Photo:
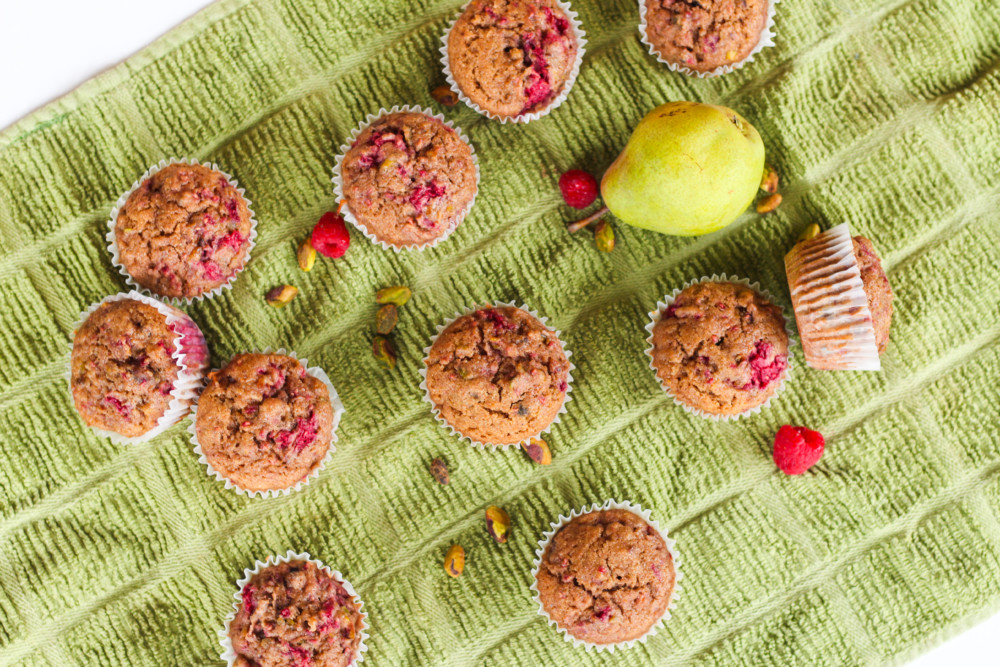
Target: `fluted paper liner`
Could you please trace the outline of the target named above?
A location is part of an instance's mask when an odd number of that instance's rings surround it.
[[[475,148],[468,136],[451,121],[446,120],[443,115],[422,107],[406,105],[402,106],[397,105],[388,110],[383,107],[377,114],[369,114],[359,126],[352,130],[350,139],[340,147],[340,152],[336,159],[332,179],[335,197],[343,206],[341,213],[346,221],[350,223],[372,242],[386,250],[392,249],[398,253],[404,250],[423,250],[435,247],[452,235],[472,210],[478,195],[480,180],[480,168]],[[374,122],[384,116],[402,112],[419,113],[436,120],[455,132],[458,136],[470,149],[476,176],[476,186],[471,199],[465,209],[451,226],[443,235],[422,245],[415,245],[398,246],[382,240],[368,229],[353,213],[344,195],[343,164],[347,154],[354,144],[360,134]]]
[[[369,638],[367,621],[368,615],[363,608],[363,602],[352,585],[339,571],[333,570],[306,552],[296,553],[289,549],[285,555],[269,556],[266,561],[256,560],[253,568],[244,568],[244,577],[236,582],[238,589],[234,595],[233,609],[226,617],[223,629],[218,632],[219,642],[223,649],[221,659],[227,663],[228,667],[234,667],[237,657],[229,635],[229,630],[242,604],[242,591],[249,581],[267,567],[293,561],[307,561],[313,564],[340,583],[356,605],[361,616],[361,625],[360,640],[355,657],[347,667],[352,667],[363,662],[367,648],[366,642]]]
[[[217,164],[201,162],[189,158],[179,159],[173,158],[168,160],[162,160],[148,169],[133,185],[130,189],[120,197],[111,211],[106,238],[113,263],[121,275],[125,277],[127,284],[141,293],[153,295],[164,301],[175,305],[192,303],[211,298],[232,287],[239,274],[243,271],[250,260],[257,236],[257,222],[251,201],[246,197],[245,191],[234,177],[221,169]],[[246,204],[250,217],[251,224],[248,244],[242,267],[233,273],[225,284],[193,297],[169,297],[157,294],[151,290],[140,285],[128,272],[121,261],[115,232],[116,222],[121,209],[133,193],[147,180],[164,168],[173,164],[201,165],[220,173],[238,192]]]
[[[701,78],[708,78],[722,75],[740,68],[754,60],[755,55],[765,48],[774,46],[774,40],[776,35],[775,22],[776,6],[780,0],[768,0],[768,14],[764,29],[756,46],[744,59],[717,68],[707,72],[693,70],[687,66],[669,61],[663,58],[652,43],[647,34],[647,15],[646,0],[638,0],[640,20],[639,30],[641,35],[641,41],[648,47],[650,54],[656,56],[657,60],[666,65],[673,71]]]
[[[807,363],[812,368],[823,370],[880,370],[881,366],[872,314],[869,307],[848,224],[843,223],[809,240],[798,243],[785,257],[785,266],[797,325]]]
[[[665,296],[657,304],[657,309],[648,313],[650,321],[645,328],[649,335],[646,339],[647,346],[645,353],[649,358],[649,365],[657,382],[676,404],[692,414],[715,421],[726,421],[735,420],[755,414],[768,407],[784,390],[793,369],[793,351],[796,341],[789,325],[789,318],[784,309],[778,305],[773,296],[756,282],[751,282],[747,279],[722,274],[703,277],[689,282]],[[667,309],[682,291],[696,284],[713,282],[734,283],[745,285],[759,294],[769,302],[780,308],[788,340],[787,367],[781,376],[780,383],[776,390],[763,404],[734,415],[715,415],[690,406],[679,400],[665,385],[659,378],[653,357],[653,329],[661,319],[663,311]]]
[[[154,298],[133,290],[129,292],[109,296],[87,308],[80,316],[73,328],[73,335],[98,308],[107,303],[125,300],[134,300],[153,307],[164,316],[169,328],[175,333],[173,358],[179,367],[178,377],[171,392],[171,399],[165,412],[158,420],[154,428],[140,436],[130,437],[95,427],[90,427],[97,435],[107,438],[117,444],[137,444],[147,441],[160,434],[179,422],[187,415],[197,396],[210,360],[209,351],[204,336],[196,323],[185,313]],[[66,375],[72,401],[72,356],[73,342],[71,342]]]
[[[526,305],[517,306],[515,302],[497,302],[484,305],[474,305],[463,312],[457,313],[442,324],[437,325],[437,333],[431,338],[430,343],[423,351],[423,362],[419,372],[422,377],[420,387],[424,393],[423,400],[430,405],[434,417],[442,426],[461,439],[467,441],[474,447],[506,450],[511,447],[519,448],[525,446],[534,438],[538,438],[550,431],[553,425],[560,422],[560,415],[566,413],[571,396],[573,379],[572,374],[576,367],[570,359],[572,354],[565,346],[561,338],[561,333],[547,326],[547,318],[539,316],[537,312],[529,309]],[[477,441],[455,429],[442,415],[430,395],[427,385],[427,361],[432,347],[441,333],[456,320],[484,308],[499,308],[502,307],[511,307],[519,309],[535,318],[551,333],[555,336],[569,364],[566,381],[567,387],[562,406],[551,422],[539,432],[516,443],[500,444]]]
[[[194,446],[194,451],[198,456],[199,463],[205,465],[208,476],[224,484],[225,488],[252,498],[258,497],[267,498],[277,497],[299,491],[317,477],[324,468],[336,450],[335,444],[338,440],[337,430],[345,409],[336,390],[324,370],[318,367],[309,367],[306,358],[300,358],[293,352],[280,348],[276,351],[266,347],[263,351],[254,351],[249,354],[271,354],[288,356],[300,362],[309,375],[319,380],[327,387],[333,411],[330,446],[326,454],[307,476],[293,485],[284,489],[258,490],[245,490],[214,468],[205,455],[198,440],[197,433],[197,402],[192,406],[189,425],[190,441]]]
[[[658,523],[650,518],[650,511],[628,501],[618,501],[610,499],[602,503],[596,503],[591,506],[571,511],[568,516],[559,515],[558,521],[550,524],[550,529],[544,533],[535,552],[536,556],[531,571],[533,599],[538,606],[538,612],[563,635],[565,640],[573,643],[574,647],[583,647],[587,650],[607,651],[612,654],[617,650],[632,648],[637,643],[645,643],[648,638],[655,635],[665,622],[671,618],[679,597],[683,589],[680,582],[683,577],[681,570],[681,558],[676,548],[675,540],[671,539]],[[573,636],[547,613],[542,603],[537,586],[537,577],[545,551],[556,534],[573,519],[586,514],[609,509],[615,509],[628,511],[640,517],[656,531],[663,540],[671,557],[675,574],[675,582],[670,601],[662,616],[650,628],[646,633],[637,639],[609,644],[600,644],[583,641]]]
[[[464,92],[457,83],[450,67],[449,46],[449,37],[456,24],[470,3],[465,3],[457,15],[449,24],[442,38],[443,44],[441,48],[443,70],[449,85],[462,102],[481,115],[505,124],[508,122],[525,124],[547,115],[563,104],[567,98],[579,75],[587,45],[586,35],[578,16],[569,3],[562,0],[556,0],[556,3],[569,20],[578,44],[577,56],[574,65],[560,94],[541,110],[515,116],[501,116],[488,111],[473,102]]]

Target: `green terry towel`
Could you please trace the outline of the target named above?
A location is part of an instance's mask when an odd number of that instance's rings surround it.
[[[746,67],[720,78],[700,79],[670,72],[640,44],[634,0],[573,0],[590,39],[581,75],[564,106],[528,126],[491,122],[461,105],[444,112],[472,138],[481,160],[482,186],[474,211],[449,240],[426,252],[384,252],[356,232],[343,260],[320,260],[308,275],[298,270],[294,251],[322,213],[335,207],[330,178],[338,147],[367,114],[402,103],[438,109],[429,92],[442,83],[439,39],[461,0],[227,0],[213,5],[139,54],[0,134],[0,665],[218,665],[218,636],[243,569],[271,554],[304,550],[345,574],[363,598],[372,628],[365,665],[851,665],[903,662],[1000,606],[1000,7],[994,0],[787,0],[778,6],[775,43]],[[115,200],[151,165],[170,156],[212,161],[236,176],[254,204],[261,232],[251,261],[230,292],[186,308],[206,332],[216,366],[240,351],[285,346],[327,371],[347,407],[336,455],[304,491],[277,499],[252,500],[225,489],[197,462],[184,424],[145,444],[124,448],[97,437],[81,424],[69,399],[65,375],[73,324],[84,307],[126,287],[105,249],[106,219]],[[686,414],[659,388],[643,354],[647,314],[662,295],[691,279],[723,272],[755,280],[790,307],[781,256],[806,225],[844,223],[875,241],[898,297],[891,341],[880,373],[811,372],[796,348],[792,381],[772,407],[749,419],[721,424]],[[724,231],[698,239],[668,237],[615,224],[619,244],[611,255],[596,252],[590,233],[567,234],[572,215],[555,186],[561,171],[581,167],[598,174],[614,159],[643,113],[662,102],[685,99],[731,105],[759,129],[782,179],[783,206],[765,218],[749,212]],[[437,324],[470,304],[494,300],[523,301],[559,328],[577,366],[570,408],[550,434],[553,465],[540,467],[520,453],[475,450],[435,423],[419,388],[422,351]],[[528,589],[536,541],[560,513],[611,498],[639,503],[677,540],[685,576],[675,615],[648,643],[610,655],[575,649],[538,614]],[[827,454],[807,475],[786,478],[771,462],[772,435],[785,423],[806,425],[827,435]],[[401,362],[394,371],[380,370],[371,354],[375,289],[396,283],[414,289],[394,336]],[[498,546],[485,531],[484,507],[503,505],[513,522],[511,540]],[[281,283],[295,284],[302,293],[284,310],[267,306],[263,294]],[[441,563],[453,542],[466,548],[465,574],[451,580]],[[450,463],[452,483],[442,488],[426,470],[439,455]]]

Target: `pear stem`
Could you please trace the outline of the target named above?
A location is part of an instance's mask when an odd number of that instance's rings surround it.
[[[588,217],[573,223],[568,226],[568,230],[572,233],[579,231],[605,216],[609,211],[608,206],[603,206],[603,207]]]

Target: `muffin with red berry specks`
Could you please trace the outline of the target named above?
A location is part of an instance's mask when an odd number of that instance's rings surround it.
[[[225,650],[221,657],[232,667],[350,667],[362,661],[366,646],[367,615],[353,587],[337,572],[304,554],[289,551],[287,555],[256,562],[254,570],[246,570],[235,597],[234,611],[230,613],[220,639]]]
[[[343,410],[336,392],[321,369],[308,367],[296,358],[281,352],[238,354],[222,369],[209,374],[206,386],[198,400],[191,429],[196,450],[212,475],[242,493],[267,497],[296,490],[319,470],[333,451],[334,434]]]
[[[216,294],[231,283],[246,264],[256,236],[256,224],[248,201],[235,181],[216,167],[182,161],[164,162],[150,170],[120,201],[112,212],[108,241],[115,263],[132,284],[162,297],[187,301]]]
[[[570,388],[572,365],[557,332],[550,329],[533,312],[507,304],[498,304],[469,311],[446,324],[425,351],[424,378],[425,399],[431,404],[435,415],[443,424],[475,444],[504,447],[521,444],[547,430],[564,410]]]
[[[470,211],[478,191],[479,170],[474,151],[468,140],[440,116],[418,108],[396,107],[369,118],[355,133],[351,145],[343,147],[334,172],[335,194],[344,202],[343,215],[371,240],[388,249],[422,249],[436,245],[454,231]]]
[[[744,65],[761,49],[774,44],[773,22],[776,0],[705,0],[693,3],[680,0],[639,0],[640,20],[640,32],[651,53],[674,70],[701,77],[725,74]]]
[[[782,310],[773,304],[754,284],[714,276],[694,283],[659,304],[647,328],[651,365],[663,387],[677,402],[692,412],[705,417],[731,419],[759,411],[782,389],[790,368],[790,340]]]
[[[176,309],[133,291],[107,298],[84,313],[75,329],[70,362],[70,388],[74,405],[84,422],[99,434],[123,444],[142,442],[173,426],[188,413],[210,357],[202,332],[190,317]]]
[[[568,3],[552,0],[471,0],[444,37],[443,62],[449,82],[461,99],[478,112],[500,121],[527,122],[542,116],[559,106],[566,98],[578,75],[586,41],[581,27]]]

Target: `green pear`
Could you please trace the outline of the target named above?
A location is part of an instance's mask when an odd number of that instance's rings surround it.
[[[754,201],[764,169],[765,151],[761,137],[753,126],[734,111],[725,107],[691,102],[674,102],[657,107],[638,124],[624,150],[604,175],[601,186],[604,203],[617,218],[630,225],[672,235],[691,236],[710,233],[729,225]]]

